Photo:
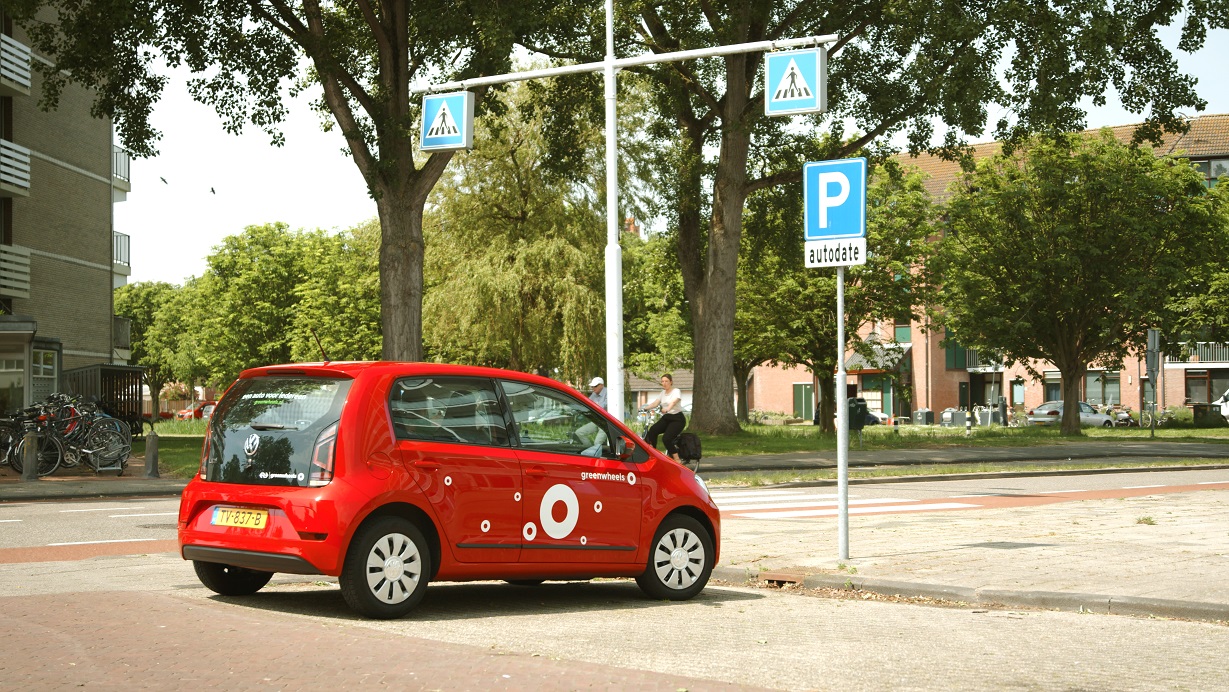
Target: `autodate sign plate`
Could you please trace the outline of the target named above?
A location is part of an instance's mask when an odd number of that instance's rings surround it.
[[[866,263],[866,238],[853,238],[849,239],[804,241],[805,264],[807,268],[859,265]]]

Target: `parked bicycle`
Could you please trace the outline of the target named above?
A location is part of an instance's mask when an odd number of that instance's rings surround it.
[[[96,472],[105,469],[118,469],[121,475],[125,469],[131,452],[131,431],[125,422],[108,416],[95,404],[60,394],[53,394],[46,400],[26,409],[19,415],[0,420],[0,451],[9,465],[17,472],[22,472],[28,432],[35,432],[37,468],[40,476],[49,475],[61,466],[74,467],[83,462]]]

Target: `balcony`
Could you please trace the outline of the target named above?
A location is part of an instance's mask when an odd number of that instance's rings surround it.
[[[31,53],[28,47],[8,36],[0,34],[0,96],[29,96],[31,88]]]
[[[7,245],[0,245],[0,297],[28,299],[30,295],[30,250],[21,246]]]
[[[28,196],[30,187],[30,150],[6,140],[0,140],[0,197],[23,197]]]
[[[1229,363],[1229,343],[1221,342],[1184,342],[1175,345],[1178,352],[1174,354],[1166,354],[1166,363]]]
[[[130,168],[130,153],[121,147],[113,145],[112,178],[112,202],[125,202],[127,193],[131,191]]]

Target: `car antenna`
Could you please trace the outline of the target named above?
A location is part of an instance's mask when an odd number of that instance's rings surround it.
[[[309,331],[310,331],[317,345],[320,350],[324,363],[328,363],[331,359],[329,358],[322,345],[313,327],[309,327]]]

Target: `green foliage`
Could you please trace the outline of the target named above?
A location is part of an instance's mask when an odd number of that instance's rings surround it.
[[[1116,370],[1129,350],[1142,351],[1150,326],[1166,331],[1182,317],[1176,311],[1191,288],[1190,276],[1212,276],[1229,261],[1229,231],[1224,194],[1209,194],[1195,171],[1185,159],[1155,156],[1151,150],[1120,144],[1107,130],[1097,137],[1073,135],[1033,138],[1011,156],[1002,155],[983,161],[961,181],[949,203],[947,235],[941,244],[940,263],[944,292],[940,319],[969,348],[998,352],[1031,368],[1035,359],[1055,363],[1068,387],[1064,387],[1064,433],[1079,433],[1077,410],[1078,385],[1091,363]]]
[[[157,341],[156,336],[152,331],[159,312],[176,290],[171,284],[163,282],[141,282],[122,286],[114,291],[113,308],[115,316],[127,318],[131,321],[131,363],[146,368],[143,374],[144,382],[155,396],[154,409],[158,406],[157,398],[166,382],[172,377],[172,367],[166,345]]]
[[[424,305],[424,339],[432,359],[550,373],[565,380],[578,381],[602,370],[604,334],[603,264],[604,224],[586,192],[546,171],[538,115],[523,109],[524,90],[513,91],[503,107],[504,117],[496,123],[484,117],[476,127],[474,151],[456,157],[453,173],[442,180],[432,200],[434,206],[425,223],[428,246],[426,269],[428,290]]]
[[[303,276],[295,291],[299,301],[293,312],[291,335],[291,359],[297,361],[320,361],[326,354],[330,360],[378,360],[381,354],[379,254],[380,230],[378,221],[371,220],[335,236],[314,237],[302,247]]]

